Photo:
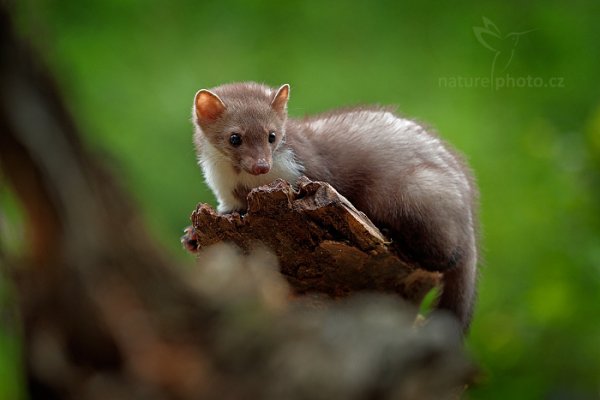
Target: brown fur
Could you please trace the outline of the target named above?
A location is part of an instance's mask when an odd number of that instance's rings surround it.
[[[280,177],[291,179],[302,172],[311,179],[329,182],[379,226],[388,230],[397,248],[405,258],[425,269],[445,272],[445,283],[438,307],[452,311],[459,319],[466,331],[470,322],[475,295],[477,252],[476,189],[472,175],[461,157],[436,135],[418,124],[396,116],[388,107],[358,107],[338,110],[300,119],[287,119],[286,106],[290,89],[286,84],[277,90],[253,82],[220,86],[211,90],[213,98],[202,91],[196,96],[195,119],[197,128],[195,138],[206,179],[218,196],[222,212],[245,207],[244,191],[263,182],[262,177],[248,175],[252,165],[259,160],[267,160],[274,170],[264,180]],[[232,132],[242,135],[243,144],[235,148],[227,142]],[[228,200],[226,195],[219,195],[220,188],[231,184],[232,199]],[[268,143],[269,131],[277,132],[276,143]],[[222,113],[215,120],[213,110],[218,108],[223,104]],[[227,173],[227,169],[242,170],[238,177]],[[211,162],[212,158],[219,158],[220,162]],[[199,106],[198,101],[208,101]]]

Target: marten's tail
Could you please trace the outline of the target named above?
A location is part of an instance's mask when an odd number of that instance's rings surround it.
[[[438,308],[450,311],[457,317],[462,327],[463,333],[467,333],[469,328],[472,317],[476,295],[477,265],[477,256],[471,255],[454,268],[444,272],[443,286],[442,293],[438,302]]]

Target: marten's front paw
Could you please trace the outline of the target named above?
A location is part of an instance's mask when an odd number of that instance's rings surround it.
[[[226,210],[224,211],[218,210],[218,213],[221,215],[225,215],[232,214],[236,213],[243,217],[247,212],[247,210],[243,209],[233,209],[231,210]]]
[[[181,242],[184,248],[192,253],[196,253],[198,250],[198,244],[195,231],[192,225],[184,229],[184,234],[181,238]]]

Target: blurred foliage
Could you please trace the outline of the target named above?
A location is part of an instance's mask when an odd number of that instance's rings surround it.
[[[596,1],[558,2],[426,2],[382,1],[330,2],[312,0],[283,2],[238,0],[217,2],[136,0],[71,1],[21,0],[16,4],[19,29],[45,56],[57,75],[90,145],[98,151],[135,196],[154,231],[176,257],[186,258],[177,241],[197,201],[214,201],[197,168],[191,140],[190,110],[195,90],[231,81],[252,80],[277,85],[286,82],[292,84],[290,115],[297,116],[355,103],[397,104],[402,114],[429,123],[468,157],[480,183],[484,263],[482,269],[477,311],[468,345],[485,370],[486,379],[468,394],[473,399],[536,398],[597,398],[600,391],[600,86],[595,77],[600,69],[600,3]],[[476,38],[473,28],[483,26],[486,16],[501,33],[496,40],[499,50],[514,52],[506,70],[495,72],[497,78],[517,80],[511,87],[489,88],[473,79],[490,77],[495,54]],[[0,398],[18,390],[2,381]],[[508,33],[527,31],[514,47]],[[519,79],[529,77],[544,85],[518,85]],[[2,352],[15,352],[4,344],[4,334],[0,338]],[[0,371],[5,369],[6,357],[0,357]],[[448,84],[461,77],[463,85]]]

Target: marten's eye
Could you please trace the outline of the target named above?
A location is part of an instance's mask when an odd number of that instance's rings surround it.
[[[269,134],[268,139],[269,143],[274,143],[276,139],[276,135],[275,131],[270,131]]]
[[[241,145],[242,143],[242,139],[240,135],[236,133],[232,133],[229,139],[230,144],[236,147]]]

